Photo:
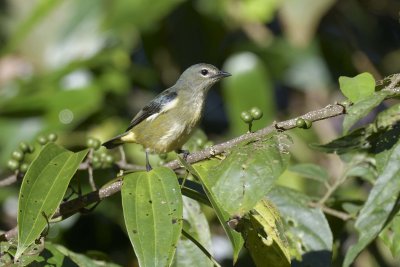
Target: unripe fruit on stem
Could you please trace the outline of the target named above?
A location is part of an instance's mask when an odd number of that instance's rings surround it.
[[[20,148],[22,152],[27,153],[31,152],[30,151],[30,147],[29,144],[25,143],[27,142],[22,142],[19,144],[19,148]]]
[[[101,145],[101,144],[100,140],[99,140],[95,138],[89,137],[86,142],[87,147],[92,148],[95,150],[99,149]]]
[[[168,153],[160,153],[159,156],[159,158],[163,160],[167,159],[168,155]]]
[[[241,119],[246,123],[251,123],[253,121],[253,117],[251,115],[248,111],[243,111],[240,116],[241,116]]]
[[[296,126],[299,128],[305,128],[306,124],[304,119],[302,118],[298,118],[296,121]]]
[[[14,159],[10,159],[7,163],[7,167],[12,171],[16,171],[19,167],[19,163],[18,161]]]
[[[26,173],[29,167],[30,166],[26,163],[22,163],[24,164],[21,164],[20,169],[21,172]]]
[[[58,136],[56,136],[58,135],[54,133],[50,133],[47,138],[49,138],[47,139],[51,142],[55,142],[56,141]]]
[[[12,158],[20,162],[21,161],[22,161],[24,157],[24,153],[23,152],[19,150],[16,150],[12,152]]]
[[[106,163],[111,164],[113,163],[114,159],[115,158],[111,155],[106,155],[105,159],[104,160]]]
[[[261,110],[262,109],[260,109],[257,107],[253,107],[252,109],[251,107],[250,113],[252,117],[254,120],[258,120],[262,118],[263,114]]]
[[[312,125],[312,121],[307,119],[299,118],[296,121],[296,126],[303,129],[309,129]]]
[[[45,145],[48,141],[48,140],[45,136],[41,135],[37,137],[37,142],[41,145]]]
[[[307,129],[311,128],[312,124],[312,121],[307,119],[305,119],[306,126],[306,130]]]

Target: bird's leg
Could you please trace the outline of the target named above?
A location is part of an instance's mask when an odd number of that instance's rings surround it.
[[[189,154],[190,154],[188,150],[184,150],[180,149],[176,150],[177,151],[175,152],[179,154],[182,153],[183,158],[186,162],[187,160],[187,158]]]
[[[152,170],[152,168],[149,162],[149,159],[148,152],[149,154],[148,150],[145,150],[146,156],[146,171],[148,172]]]
[[[181,165],[182,163],[185,166],[185,164],[188,165],[187,160],[188,154],[189,156],[189,151],[187,150],[178,149],[175,151],[178,155],[177,154],[179,161],[181,161]],[[181,188],[183,188],[186,180],[189,174],[189,170],[186,169],[186,174],[183,179],[181,184]],[[180,158],[179,154],[182,154],[183,158]],[[185,162],[183,163],[182,162],[182,161]]]

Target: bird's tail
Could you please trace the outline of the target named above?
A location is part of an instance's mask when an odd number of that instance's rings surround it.
[[[124,143],[121,139],[125,134],[120,134],[122,135],[119,135],[103,143],[102,146],[106,147],[107,149],[111,149],[116,147]]]

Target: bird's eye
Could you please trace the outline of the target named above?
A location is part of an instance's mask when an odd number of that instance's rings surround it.
[[[205,76],[208,74],[208,70],[206,69],[202,69],[201,72],[202,75]]]

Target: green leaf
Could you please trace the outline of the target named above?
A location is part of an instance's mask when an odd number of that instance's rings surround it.
[[[75,263],[76,263],[77,266],[82,267],[98,267],[103,266],[112,267],[116,267],[121,266],[107,261],[106,261],[99,259],[93,259],[85,255],[73,252],[66,248],[60,245],[54,245],[51,249],[49,245],[50,244],[46,244],[46,248],[50,250],[51,252],[55,252],[57,250],[68,258]],[[61,266],[65,266],[63,261]]]
[[[97,267],[101,266],[118,267],[119,265],[102,260],[97,258],[93,259],[85,255],[73,252],[62,246],[46,242],[45,248],[40,254],[34,262],[32,262],[32,266],[47,266],[62,267],[66,266],[73,267]]]
[[[213,193],[224,210],[225,210],[231,215],[244,214],[255,206],[257,202],[263,198],[286,168],[289,158],[289,154],[286,150],[285,144],[282,144],[284,135],[273,135],[266,140],[258,142],[254,142],[244,146],[240,146],[236,148],[218,165],[208,173],[208,179]]]
[[[289,171],[296,173],[303,177],[311,179],[316,180],[322,183],[327,182],[329,178],[329,175],[325,169],[315,164],[309,163],[303,163],[301,164],[297,164],[289,167]]]
[[[312,201],[304,194],[282,186],[276,186],[267,194],[267,199],[271,200],[276,206],[281,214],[281,218],[285,221],[286,235],[292,248],[291,254],[296,258],[291,261],[296,263],[296,266],[302,266],[325,267],[331,265],[331,259],[333,240],[332,234],[328,223],[322,211],[316,208],[311,208],[307,205]]]
[[[245,217],[241,218],[237,228],[242,234],[245,241],[245,245],[249,252],[256,266],[264,266],[267,261],[269,266],[277,266],[281,267],[290,266],[290,254],[289,245],[285,236],[282,222],[278,211],[273,204],[266,200],[261,200]]]
[[[76,153],[67,150],[53,143],[48,143],[42,150],[32,163],[25,176],[22,183],[19,196],[18,229],[18,246],[15,258],[18,259],[27,247],[37,239],[45,228],[47,224],[45,216],[50,220],[61,202],[70,181],[88,151],[86,150]]]
[[[383,111],[379,113],[375,121],[376,127],[379,129],[384,129],[393,127],[396,124],[400,121],[400,104],[396,104]]]
[[[209,174],[212,169],[219,163],[219,160],[209,160],[203,161],[192,166],[186,164],[185,167],[189,170],[191,174],[198,178],[202,183],[205,191],[218,218],[227,235],[231,242],[233,249],[233,259],[234,263],[235,263],[243,246],[244,241],[240,233],[237,232],[230,228],[227,223],[230,219],[229,213],[224,210],[214,194],[211,189],[211,182],[209,178]]]
[[[343,122],[343,133],[347,133],[352,126],[358,121],[362,118],[366,116],[371,110],[379,105],[387,96],[392,93],[388,91],[380,91],[370,95],[369,95],[361,99],[353,105],[349,107],[346,111],[346,115]]]
[[[187,233],[197,240],[197,242],[201,244],[202,247],[208,251],[212,250],[211,249],[211,236],[209,227],[208,222],[204,214],[201,210],[200,206],[198,202],[187,197],[183,197],[183,218],[188,225]],[[209,257],[203,253],[199,247],[190,240],[182,236],[178,243],[178,244],[175,256],[174,267],[185,266],[212,267],[213,264]]]
[[[397,179],[400,175],[400,143],[398,142],[389,157],[384,168],[378,177],[374,186],[371,190],[367,200],[364,206],[361,210],[355,224],[355,226],[359,233],[359,238],[356,244],[350,247],[345,257],[344,266],[349,266],[357,256],[371,241],[375,239],[385,226],[386,224],[390,222],[392,214],[398,209],[397,198],[400,192],[400,184]]]
[[[339,77],[339,82],[340,88],[343,94],[353,102],[355,103],[364,98],[373,94],[375,89],[375,81],[373,77],[370,73],[364,72],[352,78],[344,76]]]
[[[183,210],[182,197],[176,175],[171,169],[163,167],[158,167],[149,172],[137,172],[125,175],[122,188],[122,201],[125,224],[127,229],[128,235],[132,244],[141,267],[150,266],[170,266],[174,255],[181,232],[182,226],[182,215]]]
[[[203,253],[203,255],[206,255],[212,264],[211,265],[211,266],[220,267],[222,266],[216,261],[208,250],[204,248],[200,242],[184,229],[182,229],[182,236],[186,237],[188,239],[200,249]],[[191,261],[184,261],[186,262],[181,262],[181,265],[184,266],[189,266],[191,265],[186,265],[191,263]],[[196,262],[194,266],[198,266],[200,262]],[[207,264],[208,267],[208,262],[202,262],[203,264]],[[188,256],[190,255],[185,255]]]
[[[368,141],[368,137],[373,133],[373,128],[360,128],[344,136],[338,138],[326,144],[321,145],[317,144],[310,144],[311,148],[327,153],[332,153],[343,154],[358,150],[364,150],[369,149],[370,145]]]
[[[399,260],[400,258],[400,216],[396,215],[393,219],[389,225],[380,233],[380,237],[388,248],[389,248],[391,252],[393,257],[397,260]]]

